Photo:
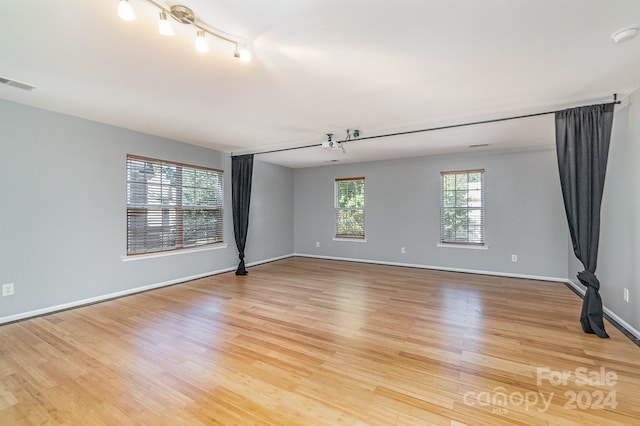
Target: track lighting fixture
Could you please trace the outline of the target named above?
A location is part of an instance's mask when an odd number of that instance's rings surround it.
[[[131,21],[135,20],[136,17],[135,12],[128,0],[120,0],[118,6],[118,14],[122,19],[127,21]]]
[[[197,27],[195,46],[197,51],[202,52],[209,52],[209,46],[205,36],[209,35],[234,45],[233,56],[244,62],[249,62],[251,59],[251,54],[245,42],[236,37],[227,34],[219,30],[215,29],[203,21],[196,19],[194,12],[188,7],[180,5],[173,5],[168,9],[153,0],[145,0],[160,10],[159,15],[158,29],[160,34],[169,36],[174,34],[173,28],[167,18],[169,14],[177,22]],[[129,21],[135,20],[135,12],[128,0],[119,0],[118,7],[118,15],[123,19]]]
[[[205,32],[201,30],[198,30],[195,44],[197,52],[205,53],[209,51],[209,46],[207,41],[206,40],[205,36]]]
[[[249,50],[244,47],[241,48],[237,43],[234,52],[234,57],[239,59],[244,62],[250,62],[251,58],[251,54]]]
[[[159,24],[158,22],[159,33],[166,36],[172,36],[174,33],[173,28],[167,18],[167,14],[163,9],[159,14]]]

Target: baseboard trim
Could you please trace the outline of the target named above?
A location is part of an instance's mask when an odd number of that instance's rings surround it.
[[[640,346],[640,332],[627,322],[605,306],[603,306],[604,316],[609,322],[637,345]],[[586,290],[571,280],[568,279],[564,281],[566,285],[576,293],[579,297],[584,298]]]
[[[409,267],[414,268],[434,270],[475,274],[515,278],[529,279],[533,280],[546,281],[565,283],[567,279],[563,278],[521,274],[471,269],[444,267],[420,264],[415,264],[396,262],[362,259],[327,256],[316,255],[310,254],[296,253],[295,256],[332,260],[345,261],[363,263],[377,264],[391,266]]]
[[[229,272],[236,270],[236,266],[233,266],[203,273],[138,287],[85,299],[75,301],[34,310],[22,313],[0,317],[0,325],[6,324],[53,313],[98,303],[152,290],[182,283],[202,278]],[[287,258],[293,256],[293,254],[286,255],[247,263],[247,267],[254,266]]]
[[[253,262],[247,264],[247,266],[254,266],[262,264],[269,263],[288,258],[293,257],[296,255],[292,253],[289,254],[280,256],[262,260]]]
[[[52,306],[12,315],[0,317],[0,325],[6,324],[53,313],[115,299],[160,288],[182,283],[206,277],[234,271],[237,267],[233,266],[217,270],[125,290],[94,297]],[[349,258],[298,253],[289,254],[247,263],[247,267],[273,262],[292,257],[303,257],[384,265],[465,273],[537,280],[542,281],[560,282],[564,283],[578,295],[583,298],[586,291],[571,280],[561,278],[499,272],[458,268],[441,267],[428,265]],[[604,305],[603,310],[607,319],[612,324],[640,347],[640,332]]]

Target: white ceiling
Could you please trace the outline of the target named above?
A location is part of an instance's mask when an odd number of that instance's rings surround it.
[[[128,23],[117,16],[117,0],[4,0],[0,18],[0,75],[39,86],[32,93],[0,84],[0,98],[229,152],[242,153],[322,143],[330,132],[343,139],[347,129],[360,129],[364,137],[551,110],[610,99],[614,92],[623,98],[640,85],[640,37],[616,45],[609,36],[620,28],[640,23],[640,0],[402,0],[394,2],[375,0],[243,0],[157,0],[162,5],[181,3],[193,9],[201,21],[248,41],[254,57],[250,64],[232,58],[233,45],[211,42],[212,50],[205,55],[194,51],[194,29],[174,22],[175,36],[168,38],[157,34],[157,9],[143,0],[129,0],[139,19]],[[514,121],[347,143],[347,154],[318,147],[260,155],[259,159],[293,167],[321,165],[334,160],[348,162],[466,151],[471,144],[490,143],[482,150],[531,147],[554,144],[552,115]]]

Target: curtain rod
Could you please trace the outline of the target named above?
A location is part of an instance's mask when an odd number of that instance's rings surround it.
[[[563,110],[558,110],[514,116],[485,120],[462,123],[429,128],[391,133],[371,136],[361,137],[354,139],[340,141],[336,141],[339,143],[360,141],[380,138],[397,136],[448,129],[462,127],[499,122],[533,117],[545,115],[554,114]],[[322,146],[322,143],[316,143],[307,145],[249,153],[255,155],[273,153]],[[617,101],[617,94],[613,94],[613,101],[601,104],[621,104],[621,101]],[[231,153],[232,157],[246,154],[237,154]]]

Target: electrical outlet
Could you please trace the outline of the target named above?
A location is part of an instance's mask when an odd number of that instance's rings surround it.
[[[514,254],[512,254],[511,259],[512,262],[518,262],[518,255]]]
[[[2,295],[5,296],[10,296],[14,294],[14,283],[7,283],[2,286]]]
[[[320,247],[320,243],[318,240],[316,243],[316,247],[319,248]]]
[[[401,250],[401,254],[406,254],[406,250],[405,247],[401,247],[400,252]]]
[[[623,297],[625,302],[629,303],[629,290],[626,288],[624,288]]]

